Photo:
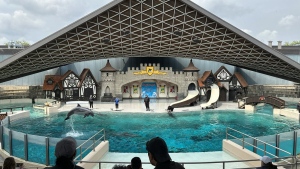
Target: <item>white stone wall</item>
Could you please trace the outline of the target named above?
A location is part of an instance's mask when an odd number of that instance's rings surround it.
[[[167,98],[169,93],[169,97],[176,97],[180,92],[185,96],[187,96],[188,87],[190,83],[194,83],[197,89],[198,72],[188,72],[178,71],[174,72],[171,67],[160,67],[160,64],[140,64],[140,68],[136,67],[132,67],[128,68],[127,72],[115,72],[115,74],[110,73],[108,77],[106,72],[102,72],[102,89],[101,96],[104,96],[106,86],[110,86],[110,92],[114,96],[121,95],[125,98],[140,98],[141,94],[141,87],[143,82],[147,82],[152,81],[156,82],[158,88],[157,92],[160,98]],[[147,66],[153,66],[154,70],[158,70],[166,73],[165,75],[155,74],[150,75],[146,74],[140,75],[133,74],[142,70],[146,70]],[[174,93],[170,93],[170,87],[176,85],[175,89],[176,91]],[[123,93],[124,90],[123,86],[128,86],[129,90],[129,93]],[[133,85],[138,87],[138,93],[133,93]],[[165,93],[160,93],[161,86],[165,86]],[[116,76],[114,77],[111,76]],[[178,92],[177,89],[178,87]]]

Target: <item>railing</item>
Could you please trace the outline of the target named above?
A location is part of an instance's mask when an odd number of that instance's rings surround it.
[[[0,108],[0,113],[2,110],[9,110],[13,113],[12,109],[13,110],[14,109],[21,108],[22,110],[22,112],[25,106],[17,106],[19,107],[14,107],[4,108]],[[8,111],[6,111],[6,112],[7,112]]]
[[[179,163],[183,166],[188,165],[205,165],[205,164],[209,165],[210,168],[212,164],[220,164],[222,165],[222,169],[226,169],[226,163],[228,167],[228,164],[233,163],[250,162],[257,161],[261,161],[258,159],[251,159],[247,160],[240,160],[222,161],[217,161],[199,162],[180,162],[176,161]],[[286,161],[285,159],[290,159],[294,162],[291,163],[281,164],[276,165],[278,166],[291,167],[296,167],[297,169],[297,164],[299,161],[296,156],[288,156],[290,157],[273,158],[273,160],[277,161],[281,160]],[[121,162],[103,161],[76,161],[74,162],[85,163],[91,163],[98,164],[99,167],[97,168],[102,169],[102,164],[113,164],[111,165],[120,164],[130,164],[130,162]],[[150,162],[142,162],[142,164],[150,164]],[[258,166],[254,167],[251,168],[253,168],[260,167]],[[247,167],[247,169],[249,169],[252,167]],[[239,168],[241,169],[241,167],[237,167],[235,168]],[[201,168],[204,166],[200,167]]]
[[[77,151],[79,148],[80,152],[79,154],[75,159],[75,160],[79,158],[79,156],[81,161],[82,159],[82,155],[88,150],[92,147],[93,147],[93,151],[95,151],[95,147],[97,146],[95,146],[98,141],[101,141],[102,138],[104,142],[105,140],[105,131],[106,130],[102,129],[91,137],[76,148]],[[102,133],[103,132],[102,136],[100,136],[97,140],[96,137],[98,136]],[[86,147],[84,146],[86,146],[86,144],[90,144],[88,147]],[[83,147],[84,147],[85,147],[85,151],[82,151]],[[93,142],[91,145],[90,143],[90,141],[94,141]]]
[[[257,149],[258,150],[262,151],[264,155],[268,155],[269,156],[278,158],[279,156],[279,152],[282,152],[287,154],[287,156],[295,156],[295,152],[293,153],[291,153],[282,149],[279,148],[279,135],[276,135],[276,146],[274,146],[270,144],[260,140],[256,138],[243,133],[237,130],[231,128],[227,128],[226,131],[226,139],[227,141],[229,136],[233,138],[242,142],[242,148],[244,149],[246,144],[247,145],[253,147],[253,152],[256,153],[257,153]],[[268,146],[275,149],[276,151],[274,156],[274,154],[267,151],[267,146]],[[241,138],[233,135],[234,134],[229,134],[230,131],[233,131],[243,136]],[[257,146],[259,144],[257,143],[261,143],[262,144],[264,148],[263,149]],[[247,140],[251,139],[253,140],[253,143],[250,143],[245,140]],[[296,138],[294,138],[295,142],[297,142]]]
[[[246,98],[245,103],[246,104],[252,104],[261,103],[265,103],[269,104],[278,108],[284,108],[285,106],[285,101],[279,98],[271,96],[265,96],[267,97],[261,96],[252,96],[254,97],[250,97]]]
[[[7,128],[6,124],[8,124],[8,120],[7,118],[1,121],[0,131],[0,135],[1,149],[6,151],[10,156],[14,156],[22,159],[26,161],[29,161],[47,165],[53,164],[55,160],[54,153],[55,146],[57,142],[61,140],[61,138],[53,138],[47,137],[28,134],[23,133],[14,131]],[[76,140],[80,146],[76,149],[80,149],[80,159],[82,159],[83,155],[87,154],[91,147],[96,145],[98,141],[102,139],[105,140],[105,132],[103,128],[88,140]],[[38,150],[46,156],[37,156],[38,153],[30,152],[30,150]],[[101,138],[97,138],[101,132],[104,134],[99,137]],[[15,149],[15,146],[19,148]],[[86,149],[83,152],[82,149]]]

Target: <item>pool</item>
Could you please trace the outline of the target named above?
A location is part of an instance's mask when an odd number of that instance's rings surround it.
[[[164,113],[147,113],[101,112],[95,112],[96,116],[83,118],[83,116],[77,115],[73,115],[71,120],[64,121],[67,112],[63,112],[49,117],[43,115],[43,113],[28,107],[31,111],[31,117],[29,118],[20,120],[10,124],[9,128],[13,130],[30,134],[52,137],[59,137],[72,136],[78,139],[87,139],[104,127],[106,131],[106,137],[110,143],[110,152],[145,153],[145,142],[154,137],[159,136],[165,139],[169,147],[169,151],[174,153],[179,152],[197,152],[222,151],[222,141],[225,137],[227,126],[255,137],[269,135],[295,130],[300,128],[298,121],[289,119],[285,117],[272,115],[272,107],[268,105],[258,107],[256,113],[246,113],[242,110],[207,110],[196,112],[186,112],[174,113],[174,116],[172,117]]]

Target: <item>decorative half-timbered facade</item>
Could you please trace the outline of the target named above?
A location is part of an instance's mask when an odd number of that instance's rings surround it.
[[[219,101],[228,101],[229,99],[229,82],[232,76],[232,74],[223,66],[222,66],[214,73],[216,74],[214,74],[218,81],[222,84],[220,88],[220,92]]]
[[[63,98],[63,92],[62,94],[63,88],[61,78],[61,76],[59,75],[46,75],[44,81],[43,86],[43,90],[44,90],[46,94],[46,98],[56,99],[59,100]]]
[[[97,98],[97,83],[95,79],[90,70],[90,69],[85,68],[82,72],[80,76],[79,91],[79,96],[81,100],[88,100],[91,95],[95,101]]]
[[[248,84],[241,74],[239,72],[235,72],[232,76],[229,82],[229,101],[237,101],[239,99],[243,99],[241,98],[247,96],[248,90],[247,92],[248,87]]]
[[[69,70],[62,76],[62,82],[64,90],[64,99],[67,100],[78,100],[79,98],[79,88],[80,80],[78,76],[73,71]]]
[[[220,88],[221,84],[222,83],[219,83],[217,78],[216,78],[212,72],[213,71],[206,71],[204,72],[202,77],[198,79],[198,84],[200,93],[200,97],[205,96],[206,96],[206,100],[207,102],[210,98],[211,94],[211,88],[210,88],[212,84],[217,84]]]

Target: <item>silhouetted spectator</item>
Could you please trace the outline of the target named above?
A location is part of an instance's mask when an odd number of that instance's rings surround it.
[[[277,169],[277,166],[272,164],[272,159],[271,158],[267,156],[264,156],[260,158],[261,162],[261,167],[256,168],[258,169]]]
[[[133,159],[132,157],[131,164],[132,165],[128,165],[127,168],[128,169],[142,169],[142,165],[141,160],[139,157],[134,157]]]
[[[180,164],[176,162],[172,161],[171,162],[171,158],[169,155],[167,146],[165,142],[162,138],[158,137],[155,137],[146,143],[146,148],[148,152],[148,155],[150,163],[155,166],[155,169],[184,169],[184,167]]]
[[[55,166],[51,167],[47,167],[44,169],[84,169],[81,167],[76,165],[73,161],[76,155],[76,148],[77,144],[75,139],[71,137],[65,137],[56,144],[55,150],[56,162]]]
[[[114,165],[112,169],[127,169],[127,166],[125,165]]]
[[[16,163],[14,158],[12,157],[7,157],[4,161],[3,165],[3,169],[15,169],[16,167]]]

